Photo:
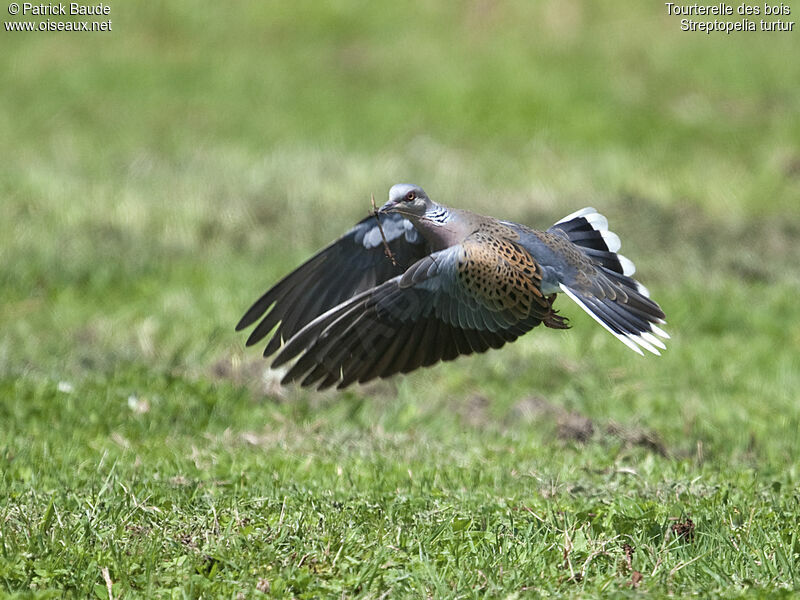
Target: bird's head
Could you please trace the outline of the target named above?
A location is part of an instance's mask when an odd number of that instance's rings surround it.
[[[434,205],[422,188],[413,184],[395,184],[390,188],[388,201],[377,211],[382,214],[391,213],[398,213],[408,217],[421,217]]]

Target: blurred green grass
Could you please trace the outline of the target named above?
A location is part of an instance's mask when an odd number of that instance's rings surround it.
[[[104,594],[101,567],[109,567],[116,595],[254,595],[258,586],[276,596],[502,596],[515,593],[624,593],[635,569],[645,575],[639,589],[650,593],[759,594],[775,588],[797,590],[797,433],[800,422],[800,270],[800,68],[795,34],[723,36],[683,33],[660,5],[566,1],[501,3],[485,1],[385,6],[366,2],[237,3],[197,7],[187,2],[113,4],[110,34],[0,34],[0,156],[0,521],[0,584],[9,592]],[[345,230],[397,181],[419,182],[437,200],[541,227],[586,204],[605,212],[645,283],[667,311],[672,342],[662,359],[641,360],[561,299],[574,328],[568,332],[536,331],[503,350],[339,394],[281,390],[231,328],[251,301],[286,271]],[[676,538],[670,526],[690,515],[697,527],[693,542]],[[627,567],[625,542],[637,548]]]

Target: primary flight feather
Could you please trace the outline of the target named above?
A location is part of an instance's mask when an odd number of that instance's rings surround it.
[[[552,306],[561,291],[628,347],[642,355],[642,348],[658,355],[669,335],[660,328],[665,315],[643,286],[631,277],[635,270],[632,261],[617,253],[621,245],[618,236],[608,230],[608,221],[593,208],[580,209],[543,231],[435,203],[415,184],[396,184],[390,190],[389,199],[376,214],[360,221],[347,233],[286,276],[255,302],[237,324],[237,332],[259,322],[245,343],[252,345],[272,334],[263,353],[266,357],[281,349],[272,364],[275,368],[296,358],[281,382],[323,388],[369,381],[504,345],[540,324],[560,330],[569,326]],[[385,256],[386,244],[394,260]]]

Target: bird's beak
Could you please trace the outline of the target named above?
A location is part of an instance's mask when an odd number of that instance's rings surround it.
[[[393,212],[399,203],[394,200],[389,200],[378,210],[378,214],[387,214]]]

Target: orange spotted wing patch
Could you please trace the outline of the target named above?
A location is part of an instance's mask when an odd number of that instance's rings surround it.
[[[458,261],[457,268],[458,277],[465,290],[482,304],[495,311],[508,311],[521,320],[532,314],[549,313],[550,303],[543,295],[540,289],[542,275],[540,267],[527,251],[511,241],[479,231],[471,236],[462,245],[463,251]]]

